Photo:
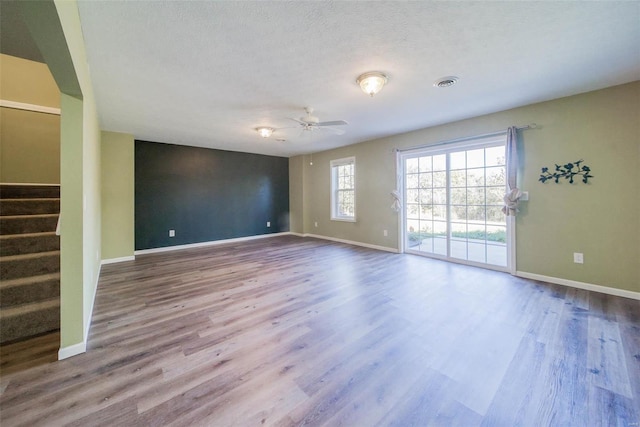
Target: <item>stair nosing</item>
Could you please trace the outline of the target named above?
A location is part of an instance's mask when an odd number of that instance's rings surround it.
[[[51,273],[31,276],[17,278],[6,280],[0,280],[0,289],[6,289],[14,287],[17,287],[29,284],[33,284],[42,283],[51,280],[60,280],[60,272]]]
[[[22,304],[3,308],[0,312],[0,319],[4,320],[13,317],[23,314],[25,314],[60,306],[60,297],[55,297],[39,301]]]
[[[4,262],[24,260],[37,258],[41,256],[54,256],[60,254],[60,250],[56,250],[54,251],[47,251],[30,253],[5,256],[0,256],[0,261]]]
[[[31,218],[46,218],[55,217],[59,216],[59,213],[56,213],[52,214],[36,214],[14,215],[0,215],[0,219],[4,220],[11,219],[19,219],[28,217]]]
[[[47,231],[45,232],[21,233],[22,234],[12,234],[0,235],[0,240],[5,239],[10,239],[30,237],[43,237],[51,235],[55,235],[55,231]]]
[[[54,197],[50,198],[42,197],[34,198],[28,197],[24,197],[26,198],[1,198],[0,200],[5,201],[43,201],[60,200],[60,197]]]

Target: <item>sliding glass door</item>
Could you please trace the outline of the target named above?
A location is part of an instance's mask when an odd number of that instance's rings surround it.
[[[501,136],[434,148],[406,152],[400,155],[404,192],[404,251],[504,270],[509,268],[510,232],[505,215],[501,211],[506,187],[505,138]]]

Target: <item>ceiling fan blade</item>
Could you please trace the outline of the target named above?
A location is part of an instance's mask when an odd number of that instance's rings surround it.
[[[337,121],[334,121],[320,122],[315,125],[319,126],[334,126],[347,125],[349,124],[345,121],[341,120]]]
[[[325,130],[330,131],[336,134],[337,135],[343,135],[346,131],[342,129],[335,128],[329,127],[323,127],[322,130]]]
[[[289,119],[294,121],[300,124],[305,126],[309,124],[308,123],[298,119],[294,118],[289,118]]]

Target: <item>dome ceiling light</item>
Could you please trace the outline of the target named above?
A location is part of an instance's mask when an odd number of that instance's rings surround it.
[[[383,86],[388,82],[388,77],[380,72],[373,71],[365,73],[359,76],[356,81],[363,91],[364,92],[372,97],[382,90]]]
[[[255,128],[255,129],[259,134],[262,138],[268,138],[271,136],[275,129],[270,127],[257,127],[259,128]]]

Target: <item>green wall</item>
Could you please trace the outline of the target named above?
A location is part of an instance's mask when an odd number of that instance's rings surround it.
[[[85,342],[89,327],[100,268],[101,251],[100,143],[100,132],[95,100],[86,55],[80,20],[76,2],[55,0],[55,5],[62,27],[77,79],[82,92],[82,139],[75,138],[73,143],[81,145],[73,150],[82,152],[81,162],[71,163],[72,158],[62,158],[61,168],[63,172],[68,168],[81,176],[82,189],[81,194],[82,224],[81,229],[76,225],[70,230],[71,225],[67,223],[67,229],[62,229],[61,244],[65,240],[65,230],[76,237],[79,232],[82,236],[82,244],[80,248],[83,272],[82,277],[82,286],[74,285],[72,291],[82,293],[82,305],[70,307],[63,302],[62,312],[69,308],[70,313],[64,317],[75,322],[82,321],[82,334],[78,334],[75,328],[73,333],[69,333],[63,328],[61,332],[62,347]],[[65,120],[65,110],[63,104],[62,119]],[[62,146],[66,143],[63,133]],[[64,192],[65,181],[63,180],[62,187]],[[66,203],[63,198],[62,207]],[[80,195],[75,191],[74,196]],[[76,198],[74,205],[79,202]],[[76,261],[80,254],[76,254]]]
[[[60,184],[60,116],[56,115],[2,107],[0,111],[0,183],[33,183]],[[55,108],[60,107],[60,92],[46,64],[40,63],[2,54],[0,58],[0,97],[4,100]]]
[[[520,187],[530,193],[530,201],[522,203],[522,211],[516,222],[518,271],[633,291],[640,290],[640,159],[640,81],[628,84],[528,106],[314,154],[312,167],[303,157],[292,158],[291,163],[303,162],[303,168],[292,168],[291,181],[303,182],[303,195],[298,191],[291,194],[291,206],[302,205],[302,210],[292,210],[291,224],[304,224],[302,232],[398,249],[399,216],[389,208],[393,200],[389,194],[396,186],[396,158],[393,148],[406,148],[501,130],[513,125],[524,125],[535,122],[540,128],[520,132],[521,150]],[[356,156],[357,223],[330,221],[329,160]],[[582,159],[591,167],[595,178],[587,184],[549,183],[543,184],[537,181],[541,167]],[[573,252],[584,252],[585,264],[573,264]],[[386,228],[388,237],[382,235]]]
[[[61,344],[60,357],[66,357],[84,351],[100,267],[101,231],[100,178],[100,130],[76,1],[47,0],[35,2],[19,2],[20,8],[24,19],[36,44],[41,52],[61,93],[60,149],[61,187]]]
[[[134,139],[132,135],[103,131],[101,135],[101,178],[102,236],[102,260],[114,259],[134,256],[134,146]]]

